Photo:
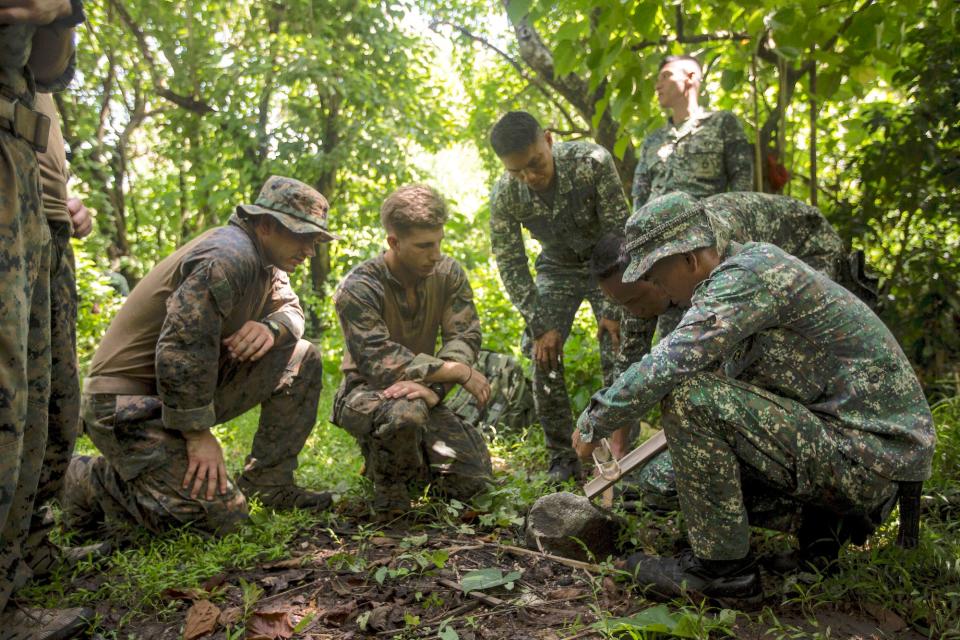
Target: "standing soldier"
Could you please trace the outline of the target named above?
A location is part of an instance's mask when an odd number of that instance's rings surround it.
[[[465,422],[441,402],[454,384],[460,384],[484,406],[491,389],[482,373],[473,368],[481,342],[481,329],[470,286],[463,268],[453,259],[442,254],[440,247],[448,214],[445,200],[432,188],[425,185],[407,185],[392,193],[381,206],[381,222],[387,233],[388,251],[355,267],[343,280],[334,297],[347,351],[342,362],[344,380],[336,396],[331,421],[356,437],[365,460],[365,474],[373,481],[375,493],[373,508],[380,518],[403,514],[410,506],[409,485],[429,482],[444,493],[465,500],[484,489],[492,474],[490,456],[479,429]],[[436,349],[438,334],[443,345]]]
[[[328,203],[320,193],[297,180],[272,175],[253,204],[239,206],[227,225],[206,232],[163,260],[133,289],[111,324],[93,358],[80,403],[85,429],[103,457],[76,457],[70,462],[62,495],[64,526],[86,531],[133,522],[153,532],[190,523],[215,534],[230,532],[248,516],[246,496],[256,495],[268,507],[326,509],[331,503],[330,493],[309,491],[293,484],[298,455],[315,423],[322,380],[321,353],[303,338],[304,315],[287,275],[315,253],[315,244],[336,238],[327,229]],[[220,444],[210,429],[260,405],[260,422],[245,467],[235,486],[228,477]]]
[[[544,432],[550,459],[549,477],[558,482],[580,474],[580,464],[569,444],[574,422],[562,364],[563,346],[582,301],[588,299],[597,319],[601,358],[605,381],[611,382],[620,340],[620,311],[604,299],[587,265],[597,240],[607,232],[621,232],[630,212],[612,156],[604,147],[585,141],[556,143],[531,114],[516,110],[503,116],[491,130],[490,143],[507,171],[493,186],[491,197],[491,244],[506,292],[525,320],[524,348],[535,362],[533,381],[536,412]],[[536,281],[531,275],[521,230],[525,226],[543,248],[536,260]]]
[[[7,605],[12,591],[25,573],[20,567],[23,541],[29,526],[45,446],[50,367],[49,284],[50,234],[43,212],[36,152],[46,149],[50,121],[34,107],[35,90],[58,91],[66,87],[73,75],[74,28],[84,20],[81,2],[64,0],[0,0],[0,247],[0,290],[4,291],[0,305],[0,431],[0,628],[15,636],[20,633],[73,635],[83,624],[81,609],[25,612]]]
[[[726,111],[706,111],[699,105],[698,96],[702,78],[700,63],[692,56],[666,56],[660,66],[656,87],[659,105],[669,112],[669,122],[649,135],[642,144],[632,186],[633,210],[637,210],[650,199],[674,191],[682,191],[700,198],[728,191],[753,191],[753,151],[736,116]]]
[[[661,403],[664,429],[676,469],[677,490],[692,549],[677,558],[634,555],[627,561],[638,582],[667,597],[679,596],[685,588],[713,598],[758,601],[762,596],[758,570],[750,549],[751,525],[797,531],[800,560],[821,569],[836,559],[839,549],[850,540],[860,544],[887,517],[899,490],[916,491],[916,484],[930,476],[935,439],[932,415],[912,367],[886,326],[861,300],[823,274],[771,244],[755,243],[720,245],[701,207],[678,212],[664,208],[645,218],[627,247],[631,261],[622,279],[628,283],[644,277],[663,291],[670,303],[688,309],[677,327],[609,388],[594,395],[589,408],[579,418],[573,444],[581,455],[589,455],[599,438]],[[783,508],[763,519],[751,508],[759,502],[779,501]]]
[[[24,550],[24,556],[35,579],[48,575],[57,562],[63,559],[75,561],[91,553],[103,554],[109,547],[108,542],[92,547],[70,548],[67,553],[49,540],[48,535],[54,524],[54,516],[47,502],[56,498],[63,484],[63,478],[73,452],[80,425],[80,391],[76,348],[77,298],[74,257],[70,238],[85,238],[92,231],[92,218],[80,199],[68,197],[69,176],[65,148],[57,107],[51,94],[41,93],[36,96],[36,109],[50,118],[51,123],[47,150],[38,156],[42,186],[43,208],[52,238],[50,273],[51,378],[46,445],[29,533]]]

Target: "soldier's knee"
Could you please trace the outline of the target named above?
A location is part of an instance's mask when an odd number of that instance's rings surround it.
[[[387,412],[387,422],[391,430],[401,430],[420,429],[426,427],[429,417],[429,409],[423,400],[412,400],[399,399],[394,401]]]
[[[299,362],[299,376],[305,378],[322,384],[322,354],[318,348],[312,343],[306,340],[300,339],[295,346],[294,355],[295,359]]]

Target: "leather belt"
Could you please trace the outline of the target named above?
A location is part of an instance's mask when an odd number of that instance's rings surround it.
[[[33,147],[37,152],[42,153],[46,151],[50,127],[50,118],[43,114],[28,107],[20,100],[0,94],[0,127],[23,139]]]

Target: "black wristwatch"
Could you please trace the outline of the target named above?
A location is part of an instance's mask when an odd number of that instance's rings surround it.
[[[268,327],[272,333],[275,341],[279,338],[281,333],[281,325],[273,319],[268,319],[261,322]]]
[[[438,397],[440,402],[442,402],[447,392],[447,390],[444,384],[439,382],[435,382],[428,385],[428,386]]]
[[[83,0],[70,0],[71,10],[71,14],[54,20],[49,26],[60,28],[73,28],[85,22],[86,18],[83,8]]]

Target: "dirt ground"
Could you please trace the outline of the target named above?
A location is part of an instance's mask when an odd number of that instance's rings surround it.
[[[209,577],[201,589],[168,590],[165,596],[178,603],[174,614],[165,614],[162,620],[143,618],[127,621],[118,637],[158,640],[297,638],[320,640],[363,638],[431,638],[471,640],[567,640],[604,637],[591,627],[600,611],[613,616],[628,616],[656,605],[632,594],[610,576],[593,576],[583,568],[573,568],[551,559],[508,548],[518,542],[509,538],[455,536],[441,530],[421,530],[411,535],[409,528],[384,528],[371,537],[360,530],[319,530],[306,532],[291,544],[291,559],[263,564],[253,570],[231,571]],[[781,631],[773,633],[761,614],[739,615],[728,628],[736,639],[794,638],[812,636],[839,639],[922,638],[893,613],[879,608],[871,611],[853,610],[842,603],[808,617],[797,607],[777,608],[776,584],[767,603],[780,622]],[[506,576],[519,572],[511,584],[465,594],[459,584],[469,572],[483,569],[501,571]],[[127,612],[103,601],[97,608],[103,629],[115,628]],[[79,577],[76,587],[95,588],[104,580],[117,580],[118,576],[95,574]]]

